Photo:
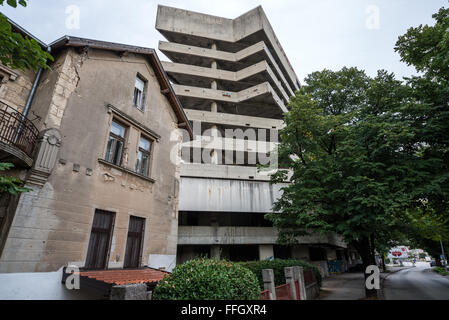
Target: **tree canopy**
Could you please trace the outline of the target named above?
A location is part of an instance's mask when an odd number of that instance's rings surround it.
[[[280,168],[287,168],[272,176],[272,183],[290,182],[283,190],[283,195],[275,204],[273,213],[266,216],[279,230],[279,243],[295,243],[297,236],[312,232],[334,232],[343,236],[344,240],[356,248],[366,265],[374,263],[374,250],[384,251],[397,240],[403,240],[411,234],[429,240],[435,239],[447,229],[447,212],[449,201],[449,103],[449,9],[442,8],[433,16],[436,21],[435,26],[421,26],[409,29],[405,35],[399,37],[395,50],[400,54],[402,61],[415,67],[421,74],[402,81],[397,80],[393,74],[380,70],[375,78],[356,68],[344,68],[339,71],[324,70],[310,74],[305,80],[305,84],[290,101],[289,112],[284,115],[286,126],[281,132],[281,143],[279,147]],[[288,170],[292,172],[292,177],[288,178]]]
[[[4,65],[13,69],[30,70],[36,70],[41,67],[44,68],[48,68],[47,60],[53,60],[52,56],[41,48],[37,41],[23,36],[19,33],[13,31],[11,25],[5,16],[0,13],[0,62]],[[19,5],[24,7],[28,4],[25,0],[7,0],[6,3],[10,6],[15,8]],[[5,1],[4,0],[0,0],[0,5],[4,5]]]
[[[345,241],[357,247],[362,246],[373,252],[374,240],[381,241],[389,238],[376,236],[391,234],[402,222],[399,216],[400,210],[408,205],[413,197],[410,191],[426,177],[420,170],[425,164],[419,163],[419,147],[408,143],[414,134],[408,119],[402,116],[401,109],[408,104],[414,104],[408,98],[408,88],[386,71],[379,71],[377,77],[371,78],[356,68],[345,68],[336,72],[326,70],[308,75],[303,87],[290,102],[290,112],[285,115],[286,128],[281,131],[281,143],[279,149],[280,165],[294,171],[288,186],[283,189],[283,195],[275,205],[275,213],[267,216],[280,230],[280,242],[289,242],[305,232],[334,232],[343,236]],[[286,181],[288,172],[281,169],[272,179],[273,184]]]

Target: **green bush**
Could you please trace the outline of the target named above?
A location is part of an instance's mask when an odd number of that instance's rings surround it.
[[[434,272],[436,272],[444,276],[445,276],[449,275],[449,272],[445,271],[446,270],[442,267],[436,267],[432,270],[434,270]]]
[[[267,260],[263,261],[257,261],[245,262],[239,263],[243,266],[249,269],[258,277],[259,287],[263,290],[264,287],[262,275],[262,269],[273,269],[275,285],[277,286],[285,284],[285,273],[284,268],[287,267],[299,266],[304,268],[304,270],[312,270],[319,285],[321,287],[322,282],[322,278],[320,273],[317,267],[302,260],[289,259],[289,260],[276,259],[271,261]]]
[[[153,293],[153,299],[158,300],[258,300],[260,297],[260,290],[256,276],[248,269],[238,264],[226,261],[212,260],[203,258],[189,261],[182,265],[177,266],[170,275],[159,282]]]

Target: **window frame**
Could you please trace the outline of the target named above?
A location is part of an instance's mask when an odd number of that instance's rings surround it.
[[[112,119],[109,125],[109,130],[106,143],[105,157],[105,161],[110,163],[121,167],[123,163],[123,159],[125,152],[127,140],[128,138],[129,126],[124,123],[117,118],[116,117],[112,117]],[[117,164],[113,162],[109,159],[108,145],[111,137],[123,143],[123,146],[121,151],[119,163]],[[125,137],[121,137],[113,133],[112,132],[112,126],[114,122],[125,129],[124,136]]]
[[[151,169],[153,160],[153,145],[154,147],[155,140],[149,137],[142,132],[140,130],[140,133],[137,146],[136,167],[136,173],[143,176],[148,177],[150,177],[150,175],[152,171]],[[149,160],[147,171],[146,173],[142,173],[138,171],[137,170],[137,164],[139,152],[140,153],[148,155],[148,162]],[[150,146],[149,150],[142,149],[140,146],[140,139],[143,139],[142,138],[150,142]]]
[[[139,90],[136,85],[136,82],[134,84],[134,88],[132,102],[133,106],[137,108],[139,110],[143,112],[145,111],[146,101],[146,94],[148,87],[148,80],[139,73],[137,73],[135,79],[137,82],[137,78],[138,79],[143,82],[143,89],[141,93],[142,94],[141,99],[141,107],[139,107],[136,103],[136,90]]]

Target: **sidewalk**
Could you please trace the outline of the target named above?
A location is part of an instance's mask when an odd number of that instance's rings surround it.
[[[365,289],[364,282],[365,282],[363,273],[357,272],[359,273],[347,273],[331,275],[330,277],[323,279],[322,284],[320,295],[317,300],[359,300],[365,298]]]
[[[365,281],[364,274],[360,272],[352,273],[334,274],[327,278],[323,279],[320,295],[316,300],[361,300],[365,299]],[[391,274],[402,270],[412,268],[409,266],[402,267],[388,267],[389,272],[380,274],[381,282],[381,287],[379,299],[383,299],[382,290],[383,281]]]

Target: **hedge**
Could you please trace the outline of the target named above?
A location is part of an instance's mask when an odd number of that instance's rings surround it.
[[[257,278],[250,270],[238,264],[227,261],[203,258],[189,261],[184,264],[177,266],[172,273],[159,282],[153,293],[153,300],[258,300],[260,297],[260,290]]]
[[[247,268],[253,272],[257,276],[259,284],[260,289],[263,290],[264,288],[262,273],[262,269],[273,269],[275,285],[277,286],[285,284],[285,273],[284,268],[287,267],[299,266],[304,268],[304,270],[312,270],[319,285],[321,288],[322,282],[322,278],[320,273],[317,267],[302,260],[289,259],[289,260],[276,259],[271,261],[270,260],[260,261],[243,262],[239,263],[241,265]]]

